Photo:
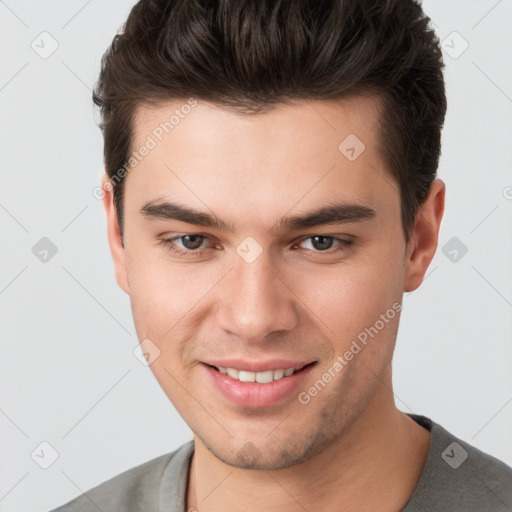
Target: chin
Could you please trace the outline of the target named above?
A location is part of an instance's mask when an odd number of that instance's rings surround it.
[[[265,446],[250,441],[237,443],[237,446],[231,447],[226,447],[214,446],[202,440],[205,445],[212,454],[219,460],[228,465],[236,468],[252,470],[275,470],[288,468],[306,461],[326,449],[330,444],[330,440],[325,437],[320,431],[311,436],[310,440],[303,439],[298,443],[292,443],[289,439],[281,441],[281,445],[267,441]]]

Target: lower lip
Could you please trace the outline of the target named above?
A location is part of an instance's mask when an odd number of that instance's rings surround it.
[[[201,363],[213,385],[220,391],[223,396],[236,405],[248,407],[259,408],[271,407],[276,405],[294,395],[301,387],[305,379],[315,364],[310,364],[299,371],[291,375],[269,383],[243,382],[232,378],[205,364]]]

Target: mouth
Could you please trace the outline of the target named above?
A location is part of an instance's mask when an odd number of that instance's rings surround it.
[[[215,364],[202,362],[199,366],[203,369],[206,375],[208,392],[213,389],[213,400],[221,399],[226,404],[251,408],[268,408],[281,405],[286,402],[291,403],[306,386],[305,382],[309,374],[316,365],[318,361],[309,362],[275,361],[270,364],[245,364],[241,362],[223,362],[226,366]]]
[[[288,368],[280,368],[272,370],[267,370],[258,372],[241,370],[234,368],[205,364],[220,373],[240,382],[267,384],[293,375],[300,372],[310,366],[316,364],[316,360],[310,363],[302,365],[297,368],[292,367]]]

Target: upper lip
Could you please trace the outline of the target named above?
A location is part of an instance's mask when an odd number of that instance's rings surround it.
[[[276,359],[261,361],[250,361],[238,359],[231,359],[227,360],[211,360],[203,361],[204,363],[212,366],[228,368],[233,368],[241,371],[260,372],[273,370],[294,368],[295,370],[299,370],[308,364],[315,362],[316,361],[303,361],[280,359]]]

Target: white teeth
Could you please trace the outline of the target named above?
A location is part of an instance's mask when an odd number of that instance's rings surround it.
[[[232,378],[242,382],[246,382],[269,383],[291,375],[295,372],[294,368],[271,370],[259,372],[242,371],[232,368],[217,367],[222,374],[226,374]]]
[[[274,372],[272,370],[268,370],[270,371],[258,372],[255,374],[255,378],[256,382],[261,383],[269,383],[273,381]]]
[[[231,368],[226,368],[226,371],[227,375],[233,378],[238,380],[239,378],[239,371],[235,369]]]
[[[255,382],[256,380],[256,375],[254,372],[246,371],[239,371],[239,374],[238,379],[242,382]]]
[[[277,370],[274,370],[273,375],[274,380],[279,380],[279,379],[283,378],[285,370],[281,369]]]

